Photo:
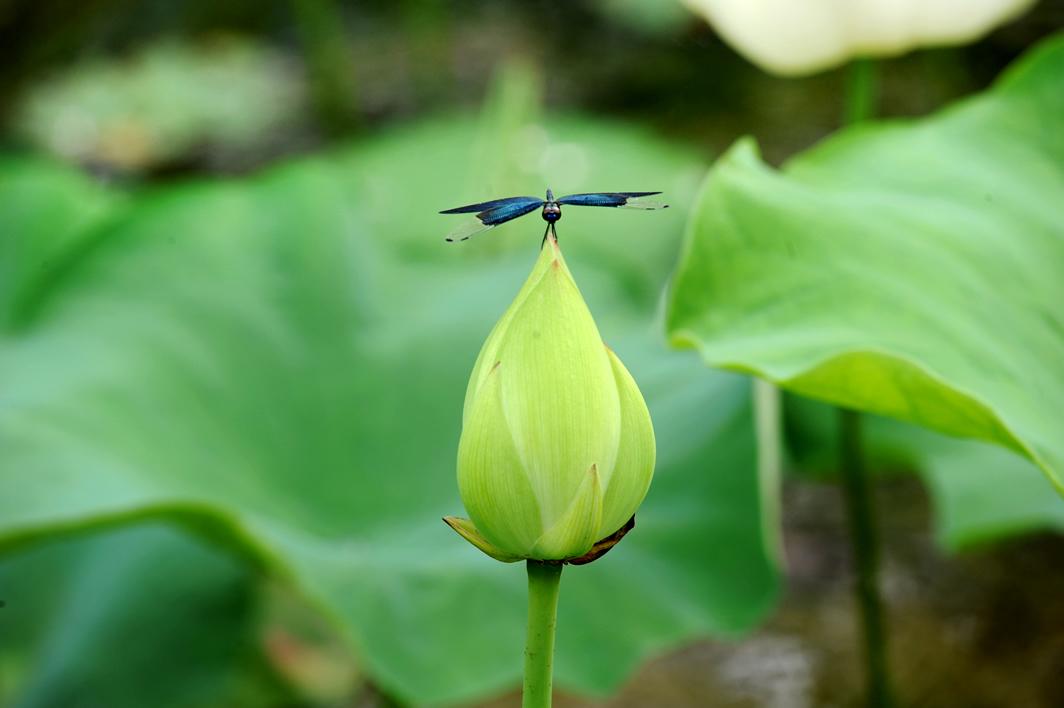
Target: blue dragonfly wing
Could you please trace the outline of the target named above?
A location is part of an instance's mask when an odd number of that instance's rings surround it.
[[[559,204],[570,205],[608,207],[647,210],[669,208],[660,196],[661,192],[618,192],[616,193],[585,193],[568,195],[557,200]]]
[[[502,203],[494,207],[480,212],[473,218],[466,220],[446,235],[445,240],[449,242],[464,241],[481,232],[536,210],[543,204],[543,200],[528,198],[514,198],[505,200],[495,200]],[[519,199],[523,201],[514,201]]]
[[[519,217],[531,212],[541,207],[544,203],[542,199],[537,199],[530,201],[513,202],[494,207],[481,212],[476,216],[484,223],[494,226]]]
[[[438,213],[444,214],[467,213],[478,213],[488,211],[499,207],[522,204],[523,205],[540,205],[544,201],[540,198],[525,196],[519,196],[500,199],[444,210]]]

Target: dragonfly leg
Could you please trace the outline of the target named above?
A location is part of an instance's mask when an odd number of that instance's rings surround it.
[[[541,242],[541,250],[546,243],[547,237],[551,233],[552,224],[548,222],[543,238]]]

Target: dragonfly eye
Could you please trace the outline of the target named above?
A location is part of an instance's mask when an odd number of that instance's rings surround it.
[[[559,205],[555,204],[546,204],[543,209],[542,216],[545,221],[550,222],[557,222],[561,217],[561,210]]]

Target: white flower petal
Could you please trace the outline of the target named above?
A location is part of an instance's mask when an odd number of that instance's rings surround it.
[[[684,0],[690,8],[708,19],[725,39],[742,54],[766,70],[785,75],[807,74],[841,64],[854,57],[897,55],[918,47],[961,44],[975,40],[998,25],[1015,17],[1033,4],[1035,0]]]

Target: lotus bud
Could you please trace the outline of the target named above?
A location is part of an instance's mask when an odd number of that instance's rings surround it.
[[[655,459],[655,440],[648,409],[634,380],[616,355],[605,345],[554,239],[548,238],[530,276],[487,339],[474,366],[466,394],[458,456],[459,492],[472,521],[448,517],[445,521],[480,550],[497,559],[585,562],[606,551],[628,528],[651,483]]]

